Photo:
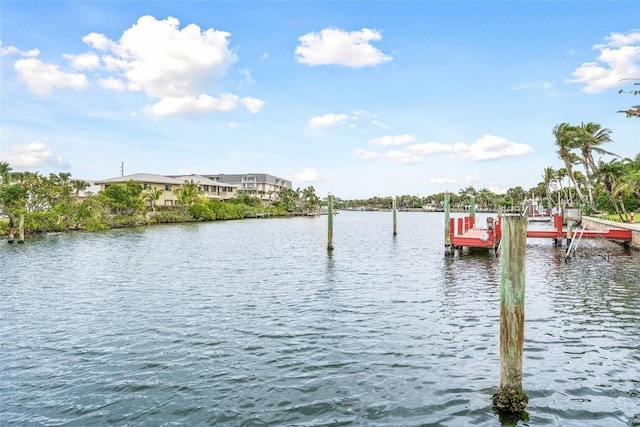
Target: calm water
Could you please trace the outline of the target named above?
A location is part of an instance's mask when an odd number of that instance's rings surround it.
[[[91,233],[69,233],[30,238],[25,245],[0,244],[0,425],[103,425],[329,426],[349,425],[376,426],[497,426],[501,423],[489,406],[500,379],[498,352],[500,260],[483,253],[444,259],[442,214],[398,213],[398,236],[391,236],[391,213],[341,212],[334,220],[334,253],[329,257],[326,250],[327,217],[232,221]],[[550,241],[538,240],[528,244],[524,370],[523,387],[530,397],[529,420],[518,425],[545,426],[640,426],[640,255],[603,242],[583,242],[576,258],[565,265],[562,249],[553,248]]]

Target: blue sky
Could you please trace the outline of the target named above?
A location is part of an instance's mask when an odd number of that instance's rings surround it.
[[[640,78],[640,1],[605,1],[574,2],[366,1],[196,1],[1,1],[0,6],[1,99],[0,160],[9,162],[14,170],[69,172],[77,179],[105,179],[119,176],[122,162],[126,174],[142,172],[164,174],[267,173],[292,180],[294,188],[313,185],[320,197],[330,193],[346,198],[398,195],[425,195],[472,186],[500,192],[518,185],[529,188],[540,182],[544,167],[562,167],[556,156],[551,129],[558,123],[596,122],[612,131],[610,150],[626,157],[640,152],[640,120],[615,113],[640,101],[617,91],[633,87],[623,78]]]

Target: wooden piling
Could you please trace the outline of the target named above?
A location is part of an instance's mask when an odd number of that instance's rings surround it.
[[[18,243],[24,243],[25,239],[24,220],[24,214],[21,214],[20,218],[19,227],[19,236]]]
[[[444,232],[445,250],[445,254],[451,253],[450,229],[450,196],[447,191],[444,196],[444,214],[445,228]]]
[[[567,251],[571,245],[572,237],[572,230],[573,222],[571,221],[567,221],[566,243]]]
[[[15,229],[14,218],[12,214],[9,214],[8,231],[8,243],[14,243],[15,239],[14,237]]]
[[[393,221],[393,236],[397,235],[397,199],[395,196],[392,200]]]
[[[333,214],[333,202],[334,196],[329,194],[328,199],[328,238],[327,251],[333,251]]]
[[[473,219],[472,227],[476,227],[475,226],[476,209],[475,196],[471,196],[470,215]]]
[[[500,412],[514,414],[522,413],[528,402],[528,396],[522,391],[522,370],[524,331],[525,264],[527,218],[519,215],[509,215],[502,218],[502,244],[501,255],[502,259],[501,280],[500,323],[500,387],[498,391],[493,397],[493,406]]]

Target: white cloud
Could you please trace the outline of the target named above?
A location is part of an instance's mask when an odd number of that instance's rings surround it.
[[[458,179],[452,178],[441,177],[439,178],[433,178],[429,180],[429,183],[438,185],[449,184],[456,184],[460,181]]]
[[[317,181],[321,178],[318,172],[315,168],[309,168],[293,175],[292,181],[299,182],[312,182]]]
[[[452,151],[456,157],[467,159],[474,161],[482,161],[522,155],[532,152],[533,150],[529,145],[510,141],[506,138],[492,135],[485,135],[470,145],[463,143],[454,143]]]
[[[371,144],[381,146],[389,146],[406,145],[411,143],[415,141],[415,137],[413,135],[405,134],[399,134],[401,135],[386,136],[378,138],[372,139],[370,142]]]
[[[159,116],[195,114],[210,111],[228,111],[244,105],[251,113],[259,112],[265,101],[250,97],[242,98],[232,94],[210,95],[214,85],[226,75],[228,68],[238,60],[235,52],[229,48],[230,33],[212,29],[202,30],[196,24],[189,24],[180,30],[178,18],[169,17],[161,21],[151,16],[141,16],[134,25],[127,29],[117,41],[112,41],[102,34],[90,33],[82,39],[86,44],[104,53],[101,58],[105,71],[110,72],[111,76],[101,79],[101,85],[107,88],[121,90],[125,88],[135,91],[142,91],[158,101],[146,108],[147,113]],[[251,84],[253,80],[248,69],[239,71],[244,77],[244,84]]]
[[[313,66],[335,64],[355,68],[378,65],[392,60],[392,57],[384,54],[369,43],[373,41],[378,41],[383,38],[380,32],[366,28],[359,31],[348,32],[337,28],[325,28],[318,33],[312,32],[299,37],[299,44],[295,50],[295,55],[298,62]]]
[[[375,120],[375,119],[370,122],[371,124],[372,125],[376,127],[384,130],[388,130],[391,129],[391,126],[379,120]]]
[[[100,86],[104,88],[113,90],[122,91],[126,89],[126,85],[124,81],[111,77],[109,77],[105,79],[100,79],[99,82]]]
[[[225,74],[228,67],[236,61],[236,56],[228,47],[229,32],[210,30],[202,32],[196,24],[190,24],[180,30],[178,20],[171,17],[160,21],[151,16],[143,16],[130,28],[125,31],[117,43],[100,42],[100,46],[112,52],[118,66],[123,68],[124,75],[130,84],[141,89],[151,96],[159,98],[192,96],[204,92],[210,81],[219,79]]]
[[[3,46],[1,39],[0,41],[0,56],[4,56],[14,54],[24,57],[35,57],[39,55],[40,51],[37,49],[32,49],[28,51],[20,51],[17,47],[13,46]]]
[[[354,156],[361,159],[368,160],[378,158],[382,155],[379,153],[374,151],[370,151],[365,149],[360,148],[356,150],[355,149]]]
[[[429,142],[421,144],[414,144],[407,147],[408,151],[415,153],[428,155],[432,154],[451,153],[451,157],[468,159],[474,161],[480,161],[496,159],[527,154],[533,151],[529,145],[510,141],[506,138],[492,135],[485,135],[472,144],[469,144],[460,142],[452,144],[446,144],[435,142]]]
[[[28,87],[31,92],[41,95],[49,94],[53,88],[70,88],[78,90],[85,89],[89,84],[86,76],[82,74],[68,73],[60,71],[56,65],[43,63],[39,60],[34,58],[16,60],[14,67],[17,72],[20,79]]]
[[[256,98],[249,97],[245,97],[240,99],[240,103],[246,107],[249,112],[254,113],[258,113],[264,105],[265,103],[264,101]]]
[[[435,142],[426,142],[428,143],[414,144],[406,148],[412,152],[429,155],[430,154],[435,154],[447,152],[451,152],[455,149],[453,144],[446,144]]]
[[[71,62],[71,66],[75,69],[80,70],[90,70],[98,68],[100,65],[100,60],[99,56],[94,53],[91,52],[83,54],[77,55],[68,54],[62,55]]]
[[[492,160],[507,157],[523,155],[534,151],[529,145],[510,141],[505,138],[492,135],[485,135],[472,144],[460,142],[448,144],[433,142],[406,145],[415,139],[412,135],[405,135],[389,136],[372,140],[375,145],[384,146],[404,146],[402,150],[391,150],[385,153],[386,157],[394,163],[409,164],[423,162],[421,155],[434,155],[448,153],[450,157],[478,161]],[[380,157],[380,153],[363,149],[357,149],[353,156],[366,160]]]
[[[593,45],[594,49],[598,50],[599,54],[594,62],[586,62],[571,73],[573,79],[568,80],[569,83],[583,83],[587,85],[582,89],[586,93],[598,93],[616,86],[626,84],[626,79],[640,78],[640,31],[627,34],[613,33],[606,39],[608,43]]]
[[[462,178],[453,178],[443,177],[433,178],[429,180],[429,183],[439,185],[447,185],[462,184],[467,185],[478,181],[477,177],[470,176],[466,176]]]
[[[7,151],[0,153],[0,159],[5,162],[9,163],[12,168],[35,168],[47,166],[56,167],[61,167],[65,166],[65,162],[60,157],[56,156],[50,148],[45,144],[39,141],[35,141],[24,145],[19,145],[8,147]]]
[[[112,49],[117,49],[117,43],[110,41],[105,35],[93,32],[82,38],[83,42],[98,50],[105,51]]]
[[[262,101],[252,98],[241,98],[233,94],[222,94],[217,98],[206,94],[202,94],[196,97],[164,97],[158,102],[148,107],[146,112],[151,115],[160,117],[164,116],[183,115],[187,115],[195,113],[201,113],[213,111],[230,111],[235,109],[240,104],[244,105],[250,112],[258,112],[264,103]]]
[[[318,116],[311,118],[308,122],[310,128],[317,129],[326,128],[343,124],[350,116],[343,114],[337,114],[329,113],[322,116]]]
[[[606,36],[607,42],[606,44],[598,44],[593,47],[599,49],[604,48],[608,46],[613,47],[619,47],[623,46],[636,44],[640,43],[640,32],[633,32],[627,34],[615,33],[611,33],[607,38]]]
[[[409,152],[403,151],[391,150],[385,153],[386,157],[394,163],[403,164],[414,164],[419,163],[423,161],[423,159]]]

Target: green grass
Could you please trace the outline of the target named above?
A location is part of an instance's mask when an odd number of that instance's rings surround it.
[[[616,214],[602,214],[604,215],[599,215],[598,217],[603,219],[612,221],[621,222],[620,217]],[[634,223],[640,223],[640,214],[635,214],[634,221]]]

